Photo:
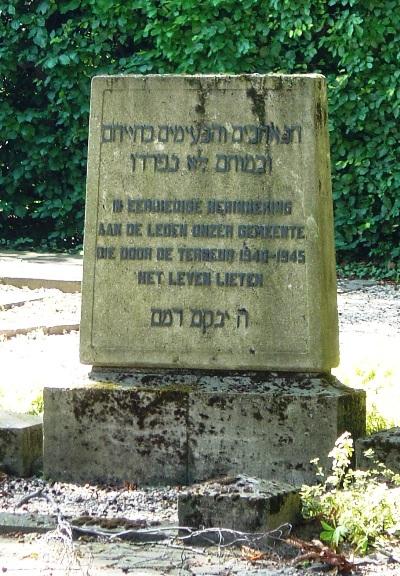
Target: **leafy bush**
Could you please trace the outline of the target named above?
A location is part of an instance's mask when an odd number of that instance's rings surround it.
[[[383,279],[398,282],[400,281],[400,267],[396,265],[394,261],[389,261],[389,263],[379,262],[374,263],[362,261],[356,261],[348,262],[337,265],[337,274],[339,278],[360,278],[377,279],[375,280]]]
[[[397,159],[398,123],[400,111],[399,71],[397,0],[284,0],[203,0],[134,0],[123,2],[108,0],[11,0],[0,7],[0,79],[2,143],[0,147],[0,237],[3,244],[40,245],[62,248],[79,245],[82,238],[85,171],[90,78],[96,74],[229,72],[234,73],[301,72],[321,72],[327,76],[329,85],[330,119],[337,248],[342,262],[360,259],[392,267],[399,257],[400,168]]]
[[[358,552],[365,553],[370,546],[391,538],[394,534],[400,535],[400,488],[390,489],[388,483],[400,486],[400,475],[396,475],[382,464],[376,463],[376,468],[367,471],[353,470],[350,466],[353,450],[353,444],[350,433],[346,432],[336,441],[334,449],[328,454],[332,459],[332,471],[327,477],[315,459],[317,474],[322,481],[314,486],[303,486],[301,492],[303,517],[308,518],[317,518],[321,521],[322,531],[319,537],[334,548],[338,548],[341,543],[346,541],[352,544]],[[373,457],[372,450],[368,456]]]

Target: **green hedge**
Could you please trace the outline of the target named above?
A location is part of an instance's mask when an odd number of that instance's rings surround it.
[[[260,72],[321,72],[327,76],[329,85],[330,122],[337,247],[341,260],[365,259],[393,267],[399,255],[400,167],[398,156],[400,101],[399,0],[207,0],[4,0],[0,9],[0,125],[2,134],[0,148],[0,242],[4,245],[70,248],[82,242],[83,212],[90,78],[99,73],[133,73]]]

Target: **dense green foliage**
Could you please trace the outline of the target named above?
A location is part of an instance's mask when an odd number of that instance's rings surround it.
[[[183,73],[212,72],[249,73],[286,72],[321,72],[329,78],[330,124],[337,247],[342,260],[362,259],[393,268],[399,255],[400,169],[398,153],[400,102],[399,7],[398,0],[155,0],[3,0],[0,9],[0,124],[2,136],[0,147],[0,241],[4,244],[70,247],[81,243],[82,231],[90,78],[98,73]]]

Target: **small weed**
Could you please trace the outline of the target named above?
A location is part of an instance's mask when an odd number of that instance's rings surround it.
[[[318,459],[312,461],[316,466],[316,474],[322,481],[313,487],[305,485],[301,488],[302,510],[304,518],[318,518],[321,522],[322,530],[319,537],[336,550],[344,542],[348,542],[360,553],[365,553],[369,547],[378,542],[383,542],[400,533],[400,489],[391,489],[390,486],[396,485],[400,486],[400,475],[395,474],[380,463],[374,462],[375,468],[367,471],[353,470],[350,466],[353,450],[353,443],[350,433],[346,432],[336,441],[334,449],[328,454],[332,461],[332,468],[328,474],[320,467]],[[374,457],[370,450],[368,457]]]
[[[369,436],[374,433],[382,430],[386,430],[395,426],[394,421],[386,418],[379,412],[378,408],[374,402],[367,408],[366,427],[366,431]]]
[[[367,385],[375,380],[377,376],[377,373],[375,369],[372,369],[366,370],[359,367],[356,367],[354,371],[356,376],[358,377],[358,384],[361,386],[367,386]]]
[[[352,346],[352,341],[346,342],[341,347],[341,362],[339,367],[333,370],[334,375],[344,384],[353,388],[361,388],[365,390],[367,397],[366,403],[367,413],[367,434],[395,426],[400,426],[400,413],[398,409],[400,398],[400,357],[397,352],[397,339],[391,340],[387,338],[375,339],[365,337],[360,339],[357,346]]]
[[[40,555],[44,566],[44,573],[50,576],[56,571],[64,576],[69,576],[77,573],[82,576],[91,576],[91,571],[92,559],[90,556],[86,565],[81,562],[78,552],[72,537],[72,528],[68,521],[62,520],[59,516],[58,524],[56,529],[45,534],[40,541],[41,545],[41,551]]]
[[[31,408],[29,409],[28,414],[34,415],[38,415],[42,413],[43,413],[44,410],[43,393],[40,393],[37,397],[32,400],[31,404]]]
[[[374,369],[370,369],[365,375],[363,379],[363,384],[366,384],[372,381],[376,378],[376,372]]]

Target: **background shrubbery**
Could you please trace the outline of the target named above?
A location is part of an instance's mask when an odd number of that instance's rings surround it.
[[[329,85],[330,122],[337,247],[340,261],[363,260],[386,267],[392,275],[399,255],[400,169],[398,154],[400,103],[399,0],[187,0],[12,0],[0,6],[0,168],[0,244],[21,247],[70,248],[81,244],[82,234],[90,77],[100,73],[133,73],[260,72],[321,72],[327,76]]]

